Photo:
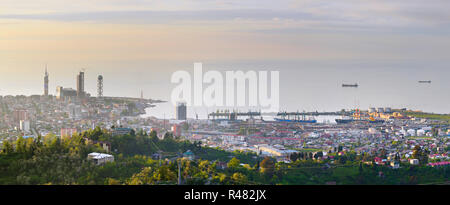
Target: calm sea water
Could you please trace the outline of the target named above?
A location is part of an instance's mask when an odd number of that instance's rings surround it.
[[[280,111],[337,111],[342,109],[378,107],[406,108],[438,113],[450,113],[450,62],[370,61],[348,61],[344,62],[314,61],[260,61],[216,62],[208,61],[203,63],[203,71],[216,70],[223,72],[230,70],[276,70],[280,72]],[[103,62],[91,65],[85,72],[85,89],[95,97],[97,85],[96,79],[99,74],[104,75],[104,96],[118,96],[139,97],[142,89],[145,98],[169,100],[172,89],[177,85],[169,83],[172,73],[178,70],[184,70],[193,73],[193,61],[187,62],[139,62],[133,63]],[[14,72],[4,73],[0,78],[0,95],[39,94],[43,93],[43,68],[36,67],[27,72],[31,75],[25,75],[21,72]],[[75,77],[79,69],[69,65],[59,65],[57,70],[54,65],[49,67],[50,79],[50,94],[54,94],[57,85],[75,88]],[[153,108],[148,109],[147,116],[174,118],[175,108],[171,103],[162,103]],[[196,114],[201,118],[206,118],[206,113],[214,111],[218,108],[204,107],[188,107],[188,117],[195,118]],[[343,88],[341,83],[359,83],[359,88]],[[419,84],[418,80],[431,80],[432,84]],[[244,107],[238,109],[246,112],[249,108]]]
[[[409,109],[440,113],[450,113],[450,68],[445,65],[437,65],[430,67],[420,63],[355,63],[323,63],[319,62],[313,63],[272,62],[259,64],[247,63],[212,64],[204,63],[203,67],[204,71],[211,70],[225,71],[230,70],[278,70],[280,74],[280,111],[335,111],[355,108],[366,109],[373,107],[410,108]],[[174,118],[175,108],[171,103],[158,104],[156,108],[148,109],[147,115],[170,118]],[[216,110],[218,108],[190,107],[188,111],[188,117],[195,118],[197,114],[201,118],[206,118],[206,113]],[[166,83],[161,83],[161,88],[169,94],[174,86]],[[343,88],[342,83],[359,83],[359,88]],[[432,80],[431,84],[418,83],[419,80]],[[252,108],[239,108],[241,112]],[[193,71],[192,67],[186,66],[188,71]],[[169,79],[171,75],[168,75],[161,79]],[[169,99],[169,96],[163,98]]]

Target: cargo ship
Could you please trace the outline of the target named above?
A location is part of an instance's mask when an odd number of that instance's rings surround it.
[[[342,87],[358,87],[358,84],[356,83],[354,84],[342,84]]]
[[[354,121],[354,119],[335,119],[336,123],[341,124],[350,123]]]
[[[431,83],[431,80],[427,80],[429,81],[417,81],[420,83]]]
[[[301,118],[300,115],[302,115],[298,112],[293,114],[292,113],[288,113],[284,112],[285,113],[280,113],[276,114],[279,116],[283,116],[280,118],[274,118],[275,121],[280,122],[298,123],[317,123],[317,120],[313,119],[315,118],[310,117],[307,119],[305,115],[305,113],[304,111]],[[289,115],[290,116],[294,115],[294,119],[289,119]],[[286,118],[287,115],[287,120]]]
[[[275,118],[275,121],[280,122],[284,122],[299,123],[317,123],[317,120],[312,119],[308,120],[295,120],[285,119]]]
[[[375,120],[357,119],[335,119],[336,123],[341,124],[349,123],[354,122],[364,122],[375,123],[373,124],[378,123],[382,123],[386,122],[383,120],[373,119]]]

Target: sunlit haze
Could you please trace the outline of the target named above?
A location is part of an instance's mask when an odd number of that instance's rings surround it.
[[[448,50],[450,46],[450,15],[447,9],[450,3],[442,0],[422,1],[413,0],[391,1],[360,1],[356,0],[326,1],[293,0],[289,1],[239,1],[217,0],[213,1],[199,0],[170,1],[142,0],[45,0],[41,1],[21,0],[2,0],[0,7],[0,95],[37,94],[42,93],[42,74],[47,63],[50,75],[50,94],[54,94],[56,85],[74,87],[76,73],[83,68],[86,72],[86,90],[95,94],[97,74],[105,75],[105,96],[140,96],[140,90],[144,90],[145,97],[152,98],[168,99],[170,90],[155,89],[159,86],[168,87],[171,73],[176,70],[191,69],[194,62],[203,62],[208,69],[226,69],[298,69],[297,75],[311,76],[317,68],[339,68],[345,73],[348,66],[354,69],[380,68],[408,73],[410,68],[420,73],[433,68],[448,75]],[[450,110],[449,105],[431,106],[427,107],[405,103],[412,99],[410,95],[397,105],[443,112]],[[294,79],[284,79],[285,73],[281,72],[281,81],[292,86],[300,84]],[[325,105],[314,109],[333,110],[342,105]],[[423,77],[444,80],[441,75],[434,72]],[[361,107],[383,102],[370,102],[361,96]],[[449,89],[449,82],[444,82],[439,89]],[[342,106],[347,108],[357,106],[354,102]],[[294,105],[284,105],[293,109],[300,109]],[[334,76],[323,75],[324,80]],[[449,101],[448,96],[438,99]],[[338,84],[345,79],[335,79]],[[282,95],[282,102],[288,100]],[[357,82],[362,79],[349,79]],[[307,94],[308,99],[315,97]],[[410,81],[421,80],[415,78]]]

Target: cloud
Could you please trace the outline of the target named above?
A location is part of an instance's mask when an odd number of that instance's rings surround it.
[[[425,2],[418,0],[379,0],[375,1],[367,0],[341,0],[337,1],[317,0],[284,0],[278,1],[256,0],[235,1],[231,0],[88,0],[73,1],[69,0],[45,0],[41,1],[19,0],[2,0],[0,4],[0,20],[12,19],[27,20],[70,21],[78,21],[98,23],[131,24],[173,24],[214,26],[221,25],[225,28],[259,31],[278,32],[289,32],[304,31],[308,29],[317,30],[352,31],[397,32],[402,31],[409,32],[413,31],[420,32],[448,33],[450,22],[450,12],[446,12],[450,5],[450,1],[444,0],[430,0]]]
[[[291,9],[298,10],[307,11],[314,14],[331,18],[341,18],[359,20],[363,20],[369,22],[401,21],[405,23],[410,22],[414,23],[423,22],[433,23],[434,22],[450,22],[450,13],[447,11],[450,6],[450,1],[442,0],[431,0],[427,1],[415,0],[398,0],[394,1],[388,0],[342,0],[336,1],[314,0],[293,0],[290,6]]]
[[[18,14],[0,15],[0,19],[42,20],[57,21],[80,21],[104,23],[129,24],[203,24],[205,25],[217,23],[225,25],[228,23],[239,24],[250,24],[253,29],[256,25],[260,25],[259,30],[274,29],[285,29],[292,30],[309,28],[312,29],[335,29],[340,30],[344,29],[361,30],[393,30],[417,28],[438,29],[442,29],[441,26],[450,24],[449,15],[445,12],[430,12],[429,9],[420,10],[414,9],[405,9],[401,10],[388,7],[375,7],[371,8],[355,6],[355,8],[348,8],[342,5],[339,7],[331,5],[323,6],[311,7],[305,6],[304,9],[277,10],[259,9],[243,9],[229,10],[225,9],[215,10],[190,10],[168,11],[140,10],[118,11],[96,11],[69,13],[23,14]]]
[[[80,58],[89,60],[117,58],[132,59],[147,59],[151,57],[159,59],[195,59],[200,58],[245,59],[267,59],[271,58],[288,59],[353,59],[364,58],[389,59],[439,59],[444,58],[448,49],[450,28],[449,15],[445,10],[448,3],[436,0],[430,0],[428,4],[414,0],[385,1],[351,0],[327,1],[322,0],[310,1],[267,1],[245,0],[239,1],[217,0],[183,0],[183,4],[169,4],[177,1],[109,0],[82,1],[72,7],[73,1],[64,6],[56,1],[41,1],[42,5],[34,11],[35,4],[27,4],[32,12],[0,12],[0,23],[22,23],[23,25],[3,25],[0,29],[8,37],[2,39],[4,54],[19,53],[19,49],[29,52],[31,45],[34,50],[30,55],[46,54],[40,50],[54,48],[50,46],[42,47],[44,42],[55,47],[51,54],[64,56],[73,60]],[[0,2],[0,9],[4,9],[1,4],[10,0]],[[92,55],[87,55],[85,51],[91,51]],[[48,29],[41,28],[47,23]],[[124,50],[131,55],[123,55]],[[39,33],[46,30],[50,33]],[[20,5],[23,0],[18,0]]]

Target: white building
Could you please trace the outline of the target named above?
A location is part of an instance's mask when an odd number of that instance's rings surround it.
[[[425,134],[425,130],[421,129],[420,129],[418,130],[417,131],[417,136],[424,136]]]
[[[287,150],[278,146],[277,147],[279,148],[273,147],[275,146],[263,145],[257,145],[256,147],[258,151],[258,153],[261,152],[261,154],[270,156],[279,157],[289,157],[291,154],[299,152],[300,151],[292,150]]]
[[[87,155],[89,160],[93,160],[96,165],[100,165],[104,164],[108,162],[113,162],[114,160],[114,156],[112,155],[102,153],[98,153],[94,152]]]
[[[410,159],[409,161],[411,165],[418,165],[419,164],[419,160],[417,159]]]
[[[407,130],[408,137],[409,136],[416,136],[416,130],[412,129],[411,129]]]
[[[24,120],[20,120],[20,130],[22,131],[29,132],[30,130],[30,121]]]

